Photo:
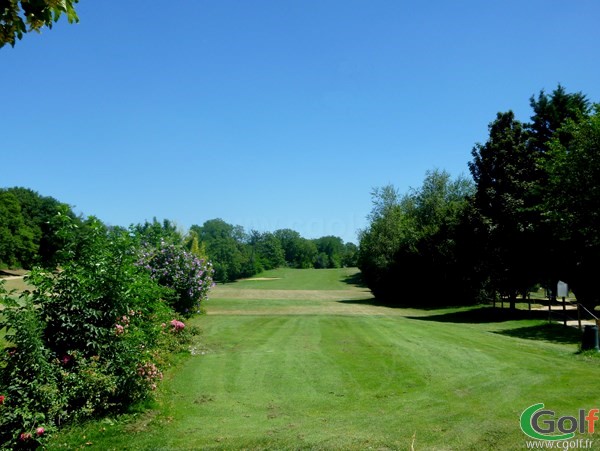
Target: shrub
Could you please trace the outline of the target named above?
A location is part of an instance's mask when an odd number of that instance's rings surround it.
[[[149,245],[144,246],[137,264],[146,269],[150,274],[153,280],[157,281],[160,285],[169,289],[168,299],[171,306],[178,312],[182,314],[188,314],[200,312],[202,302],[207,299],[209,290],[213,285],[213,275],[214,271],[210,262],[200,259],[190,252],[186,251],[182,246],[161,242],[157,249]]]
[[[31,293],[25,293],[19,301],[9,297],[0,284],[0,303],[5,304],[0,329],[6,329],[7,352],[0,352],[0,448],[34,447],[43,444],[52,431],[65,422],[84,419],[123,409],[132,403],[150,395],[162,377],[160,364],[166,361],[160,350],[177,351],[190,334],[184,323],[174,317],[174,312],[163,299],[178,294],[178,306],[198,306],[206,296],[211,281],[207,267],[178,253],[160,252],[161,274],[176,274],[174,287],[161,287],[155,274],[138,265],[139,253],[128,234],[122,230],[109,230],[92,218],[62,252],[63,268],[55,273],[38,269],[32,271],[28,281],[36,289]],[[194,283],[188,288],[187,298],[181,293],[183,276],[178,275],[186,268]],[[66,215],[61,233],[68,235],[74,226]]]

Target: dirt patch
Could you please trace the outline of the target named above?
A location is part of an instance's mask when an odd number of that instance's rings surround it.
[[[12,270],[6,269],[0,269],[0,277],[4,278],[5,277],[21,277],[27,274],[29,271],[21,269]]]
[[[14,280],[23,279],[24,276],[0,276],[0,279],[3,280]]]
[[[241,299],[264,300],[270,299],[281,300],[340,300],[363,299],[372,297],[371,293],[367,290],[358,290],[354,289],[350,290],[278,290],[256,289],[242,289],[224,286],[219,286],[212,291],[210,297],[214,299]]]

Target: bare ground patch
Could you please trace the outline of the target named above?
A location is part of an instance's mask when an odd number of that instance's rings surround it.
[[[243,289],[219,286],[212,291],[210,297],[214,299],[243,299],[266,300],[272,299],[285,300],[319,300],[328,301],[326,300],[363,299],[372,298],[370,291],[365,289],[333,290],[289,290]]]

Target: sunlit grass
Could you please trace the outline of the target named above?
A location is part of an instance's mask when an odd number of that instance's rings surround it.
[[[414,437],[415,449],[520,449],[526,440],[519,427],[519,414],[528,406],[542,401],[559,415],[574,415],[578,409],[598,407],[597,382],[600,360],[589,354],[578,354],[578,332],[553,325],[526,312],[512,318],[509,313],[482,307],[425,311],[379,307],[369,298],[352,300],[316,296],[308,299],[248,299],[248,282],[233,283],[241,296],[215,297],[207,304],[208,314],[192,321],[203,329],[203,335],[193,347],[193,354],[166,377],[152,409],[115,420],[95,422],[69,429],[55,437],[49,449],[86,447],[97,449],[410,449]],[[302,292],[311,292],[321,283],[326,290],[336,290],[348,274],[337,270],[338,282],[333,281],[332,272],[318,282],[311,271],[285,271],[280,274]],[[365,295],[360,287],[345,285],[348,292]],[[284,290],[280,284],[274,291]]]

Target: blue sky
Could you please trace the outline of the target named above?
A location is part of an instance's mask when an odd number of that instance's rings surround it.
[[[78,213],[97,216],[111,225],[127,225],[155,217],[172,219],[184,228],[216,217],[259,231],[292,228],[309,238],[332,234],[353,242],[371,208],[371,189],[393,182],[402,192],[420,185],[427,169],[445,169],[454,175],[466,174],[473,144],[486,140],[487,126],[497,112],[512,109],[520,120],[530,119],[529,98],[543,89],[550,92],[560,81],[569,92],[582,91],[593,101],[600,101],[600,26],[600,3],[596,0],[411,1],[353,0],[175,0],[171,2],[133,0],[82,0],[78,7],[81,23],[71,26],[63,18],[53,29],[25,36],[14,48],[0,48],[0,187],[25,186],[73,205]]]

